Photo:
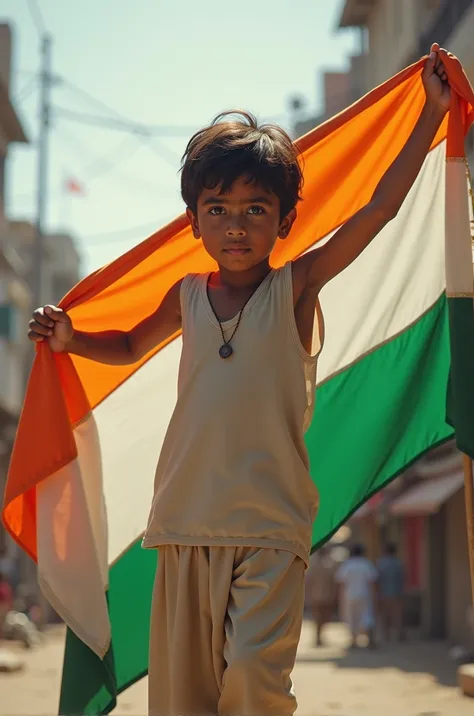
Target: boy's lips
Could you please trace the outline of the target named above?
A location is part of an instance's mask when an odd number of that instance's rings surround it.
[[[232,255],[243,255],[251,251],[251,249],[247,247],[240,246],[236,246],[234,247],[228,247],[224,249],[224,252],[229,254]]]

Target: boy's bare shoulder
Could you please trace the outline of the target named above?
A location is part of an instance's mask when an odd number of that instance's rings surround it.
[[[305,254],[297,258],[292,261],[292,274],[293,290],[294,304],[296,304],[308,290],[317,298],[318,291],[315,286],[313,286],[309,279],[310,275],[310,270],[314,261],[314,256],[308,258],[308,254]]]
[[[159,318],[166,314],[171,315],[181,315],[181,288],[185,277],[181,278],[172,285],[157,306],[153,315]]]

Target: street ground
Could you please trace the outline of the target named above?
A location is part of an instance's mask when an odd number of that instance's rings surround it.
[[[346,651],[347,637],[344,627],[338,624],[329,625],[327,633],[328,646],[320,649],[313,648],[313,633],[311,624],[306,623],[303,630],[298,660],[293,676],[299,705],[297,716],[472,716],[474,712],[474,700],[463,696],[456,685],[456,666],[448,659],[448,649],[444,644],[433,642],[412,642],[382,646],[374,651],[362,650]],[[25,669],[21,672],[9,674],[0,673],[0,716],[56,716],[61,673],[64,638],[63,628],[55,628],[49,632],[43,646],[29,652],[14,648],[25,660]],[[123,694],[114,713],[121,716],[146,716],[146,680],[142,680]]]

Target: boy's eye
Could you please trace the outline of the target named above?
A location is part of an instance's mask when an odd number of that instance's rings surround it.
[[[252,205],[254,206],[250,206],[248,210],[249,213],[255,215],[259,215],[265,213],[265,210],[261,207],[257,205]]]
[[[224,207],[220,206],[214,206],[209,209],[209,213],[216,216],[221,215],[224,211]]]

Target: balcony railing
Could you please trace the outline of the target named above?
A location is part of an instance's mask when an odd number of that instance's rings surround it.
[[[431,24],[421,33],[418,42],[418,48],[416,54],[413,59],[413,62],[429,52],[430,46],[433,42],[437,42],[442,46],[446,44],[449,38],[469,8],[474,6],[474,0],[445,0]]]

